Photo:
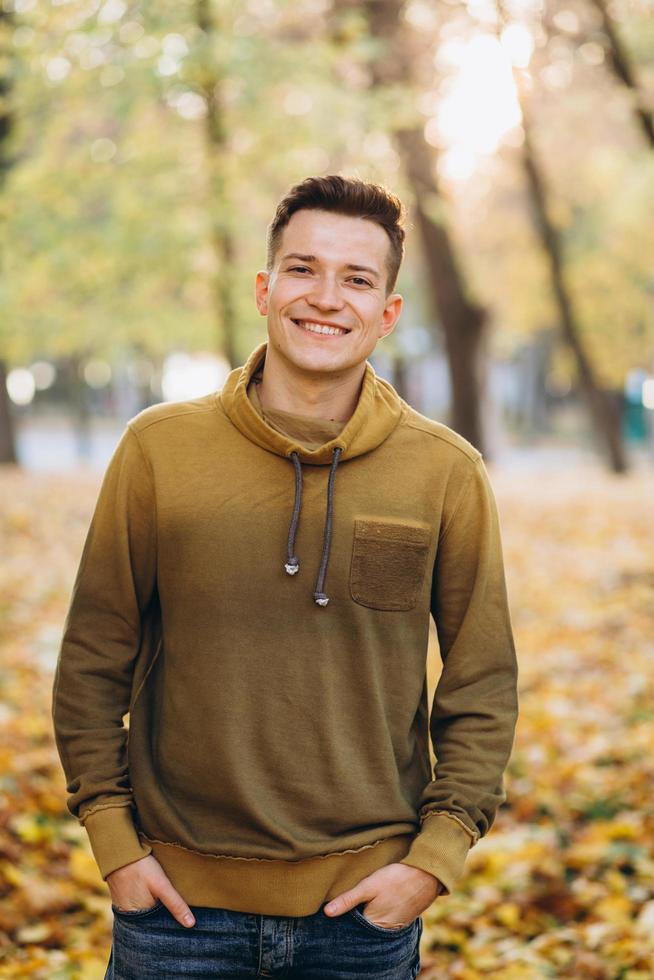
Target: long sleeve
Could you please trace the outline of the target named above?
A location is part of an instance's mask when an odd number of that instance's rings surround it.
[[[497,809],[505,801],[504,772],[510,756],[518,713],[517,662],[508,606],[497,508],[483,460],[479,457],[460,489],[440,536],[434,570],[431,607],[437,630],[443,667],[431,706],[430,733],[436,758],[435,779],[424,788],[420,803],[420,829],[402,863],[431,872],[442,881],[447,895],[461,879],[467,852],[492,827]]]
[[[156,513],[152,473],[136,434],[128,422],[106,470],[81,557],[66,619],[53,683],[52,714],[55,740],[67,783],[67,807],[88,832],[94,856],[104,879],[114,869],[146,856],[152,849],[139,840],[132,817],[133,800],[127,763],[127,731],[122,719],[129,710],[134,666],[140,648],[143,615],[156,590]]]

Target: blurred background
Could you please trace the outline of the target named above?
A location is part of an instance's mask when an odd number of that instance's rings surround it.
[[[559,977],[646,980],[654,975],[654,707],[654,5],[648,0],[180,0],[0,0],[0,730],[0,977],[102,980],[112,934],[108,890],[96,871],[83,831],[66,812],[64,782],[51,733],[50,692],[67,603],[102,474],[127,419],[149,404],[207,394],[266,336],[254,303],[254,274],[265,265],[265,235],[277,202],[291,185],[309,175],[337,173],[381,182],[408,206],[407,251],[397,287],[406,299],[400,325],[376,350],[372,363],[416,409],[455,428],[483,452],[498,499],[521,677],[521,717],[507,780],[507,799],[489,836],[473,848],[462,888],[425,913],[422,977]],[[438,681],[438,650],[430,650],[430,684]]]

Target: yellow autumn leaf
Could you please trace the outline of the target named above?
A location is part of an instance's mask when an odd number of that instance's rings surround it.
[[[17,887],[18,888],[22,887],[26,877],[24,871],[14,863],[7,861],[3,861],[0,865],[0,873],[8,883]]]
[[[76,847],[71,850],[69,860],[69,865],[70,873],[74,880],[80,884],[93,888],[103,887],[104,883],[96,862],[91,854],[85,849],[80,847]]]
[[[627,922],[631,921],[632,913],[632,907],[631,902],[627,896],[621,895],[608,895],[597,903],[595,907],[595,913],[598,917],[616,925],[620,925]]]
[[[509,902],[504,902],[497,906],[494,912],[495,918],[502,924],[511,929],[515,928],[520,919],[520,910],[517,904]]]
[[[42,942],[50,936],[51,932],[51,926],[47,923],[39,923],[24,926],[17,930],[16,935],[18,942],[26,944]]]
[[[82,960],[79,970],[76,975],[75,980],[104,980],[107,966],[107,959],[102,959],[96,956],[91,956]]]
[[[11,829],[25,842],[29,844],[37,844],[46,842],[52,839],[54,833],[54,829],[52,825],[43,823],[40,819],[38,814],[22,814],[11,818],[10,823]]]

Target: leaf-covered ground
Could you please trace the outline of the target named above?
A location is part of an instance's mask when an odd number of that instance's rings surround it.
[[[488,836],[472,849],[461,888],[424,913],[423,980],[556,977],[641,980],[654,978],[654,482],[650,469],[615,478],[593,465],[563,463],[548,470],[490,469],[502,520],[507,576],[520,669],[520,720],[507,779],[508,798]],[[52,679],[69,593],[100,479],[93,472],[39,477],[6,467],[0,471],[0,863],[0,976],[49,980],[102,980],[109,952],[112,920],[108,889],[99,876],[83,830],[66,812],[63,775],[53,741],[50,713]],[[432,685],[438,673],[432,656]]]

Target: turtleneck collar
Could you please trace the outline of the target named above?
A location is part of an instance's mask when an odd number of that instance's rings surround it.
[[[244,365],[230,372],[219,395],[221,405],[232,423],[251,441],[269,451],[285,457],[295,452],[303,463],[319,465],[331,465],[335,449],[341,449],[340,460],[345,461],[375,449],[394,431],[403,413],[403,402],[390,384],[377,376],[371,364],[367,362],[357,406],[352,416],[344,425],[339,435],[316,449],[310,449],[270,427],[257,412],[247,394],[248,384],[265,359],[268,343],[261,343],[251,354]]]

